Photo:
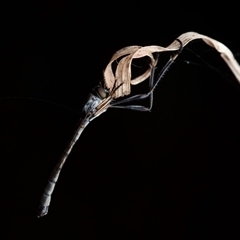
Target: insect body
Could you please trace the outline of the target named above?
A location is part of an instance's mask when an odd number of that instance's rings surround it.
[[[153,90],[154,90],[166,71],[178,56],[183,48],[191,41],[197,39],[201,39],[207,43],[207,44],[216,49],[232,71],[239,83],[240,81],[240,67],[230,50],[223,44],[209,37],[193,32],[188,32],[178,37],[174,42],[167,47],[155,46],[148,46],[144,47],[138,46],[132,46],[124,48],[116,52],[112,57],[104,72],[104,86],[100,85],[95,88],[90,95],[83,109],[79,125],[72,139],[67,147],[50,177],[41,199],[39,207],[39,212],[38,216],[41,217],[47,214],[52,194],[59,176],[61,170],[74,145],[89,122],[104,112],[109,108],[122,108],[141,111],[147,111],[151,110],[153,102]],[[150,64],[148,69],[141,75],[132,80],[131,76],[131,66],[133,59],[141,58],[146,56],[150,58]],[[149,88],[147,92],[143,94],[139,94],[128,97],[124,97],[131,93],[131,85],[136,85],[146,80],[149,79]],[[173,53],[169,60],[161,70],[157,76],[154,75],[160,52],[173,52]],[[150,98],[150,103],[149,107],[138,105],[131,105],[132,101],[140,100]],[[115,73],[112,69],[112,63],[119,59]]]

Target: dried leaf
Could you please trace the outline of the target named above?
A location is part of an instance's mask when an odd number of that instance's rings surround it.
[[[122,85],[114,92],[112,97],[116,99],[130,94],[131,90],[131,85],[135,85],[140,83],[146,80],[150,76],[152,68],[156,66],[157,62],[153,55],[155,53],[177,51],[182,47],[183,48],[190,42],[197,39],[202,39],[205,43],[214,48],[220,53],[220,55],[229,67],[235,76],[240,83],[240,67],[238,63],[235,59],[232,53],[224,44],[204,35],[193,32],[188,32],[181,35],[175,40],[167,47],[155,46],[147,46],[143,47],[139,46],[131,46],[123,48],[116,52],[112,57],[104,72],[104,78],[106,87],[111,91],[116,86]],[[142,58],[146,56],[150,58],[151,62],[150,66],[144,73],[133,79],[131,79],[131,66],[133,59]],[[112,67],[112,63],[120,58],[114,73]],[[182,45],[179,45],[181,41]],[[178,55],[174,56],[177,57]]]

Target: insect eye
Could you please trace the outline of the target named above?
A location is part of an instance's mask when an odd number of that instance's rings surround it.
[[[108,95],[108,91],[104,88],[100,86],[98,87],[97,87],[96,91],[100,98],[101,97],[103,99],[107,97]]]

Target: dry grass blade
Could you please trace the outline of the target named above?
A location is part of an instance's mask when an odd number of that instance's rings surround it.
[[[232,53],[225,45],[220,42],[209,37],[195,32],[188,32],[181,35],[175,40],[167,47],[155,46],[147,46],[143,47],[139,46],[131,46],[121,49],[114,54],[111,59],[104,72],[104,77],[106,86],[110,91],[113,89],[115,81],[117,81],[117,86],[121,85],[117,90],[112,97],[116,99],[117,98],[130,94],[131,90],[131,85],[135,85],[140,83],[147,79],[150,76],[152,67],[156,66],[157,62],[153,55],[155,53],[177,51],[181,48],[183,48],[190,42],[197,39],[202,39],[205,43],[214,48],[220,53],[220,55],[226,63],[233,73],[238,81],[240,82],[240,67],[234,57]],[[151,62],[150,66],[144,73],[133,79],[131,77],[131,66],[133,59],[142,58],[146,56],[150,58]],[[112,66],[113,62],[120,58],[122,59],[118,63],[116,70],[113,73]],[[180,47],[179,39],[183,45]],[[178,55],[174,56],[177,57]]]

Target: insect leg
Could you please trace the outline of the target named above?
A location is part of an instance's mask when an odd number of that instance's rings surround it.
[[[140,111],[150,111],[152,107],[153,103],[153,92],[159,82],[162,78],[164,74],[168,69],[174,61],[174,60],[172,57],[163,68],[159,74],[155,83],[154,82],[155,71],[156,67],[153,67],[152,72],[150,76],[149,82],[149,86],[150,88],[148,93],[142,94],[138,94],[114,103],[112,103],[110,107],[113,108],[122,108]],[[140,105],[131,105],[121,106],[120,104],[126,103],[134,101],[142,100],[147,98],[150,97],[150,105],[149,107],[145,107]]]
[[[179,55],[183,48],[182,42],[178,39],[175,39],[180,43],[180,47],[178,51],[173,55],[162,69],[158,75],[157,79],[155,83],[154,82],[155,71],[156,67],[154,67],[152,68],[152,72],[149,79],[149,86],[150,88],[148,93],[144,94],[138,94],[122,100],[114,103],[109,107],[114,108],[123,108],[132,110],[143,111],[149,111],[152,109],[153,101],[153,92],[157,85],[163,77],[165,73],[170,67],[173,63],[177,56]],[[141,100],[146,98],[149,97],[150,95],[150,106],[148,107],[143,106],[139,105],[128,105],[122,106],[119,104],[121,104],[138,100]],[[159,53],[157,56],[157,61],[159,57]]]

